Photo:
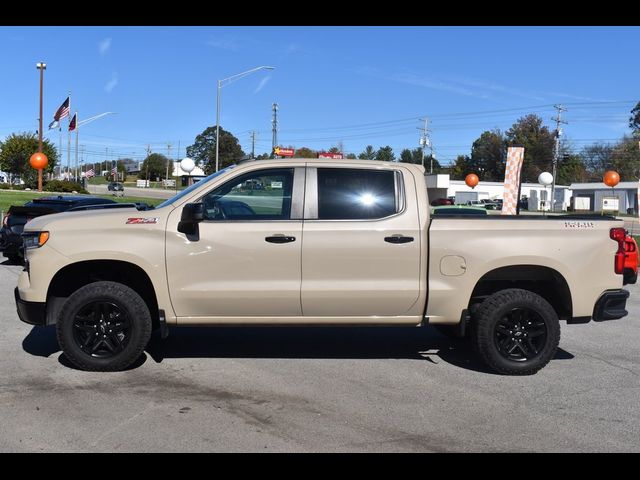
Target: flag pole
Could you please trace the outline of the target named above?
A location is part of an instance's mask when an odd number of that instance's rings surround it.
[[[77,182],[78,172],[78,144],[79,126],[78,113],[76,110],[75,117],[75,130],[76,134],[75,151],[76,176],[76,180]]]
[[[71,169],[70,157],[71,145],[71,134],[68,127],[68,136],[67,157],[67,170],[70,177]],[[69,111],[69,115],[67,115],[68,121],[68,125],[70,125],[71,119],[71,114],[70,116],[71,108],[71,92],[69,92],[69,107],[68,105]]]

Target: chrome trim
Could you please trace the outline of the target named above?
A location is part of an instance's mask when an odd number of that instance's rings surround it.
[[[293,180],[292,193],[290,217],[291,220],[300,220],[303,218],[304,210],[305,188],[305,166],[300,167],[295,167]]]
[[[318,190],[317,167],[306,167],[306,174],[305,200],[304,205],[304,220],[318,220]]]

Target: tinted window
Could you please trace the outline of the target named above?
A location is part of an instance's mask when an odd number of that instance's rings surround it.
[[[210,220],[285,220],[290,218],[291,204],[291,198],[294,170],[290,169],[268,169],[256,171],[234,178],[209,193],[202,199],[205,209],[205,219]]]
[[[358,169],[328,168],[317,168],[318,184],[318,219],[372,219],[381,218],[397,213],[394,171]]]

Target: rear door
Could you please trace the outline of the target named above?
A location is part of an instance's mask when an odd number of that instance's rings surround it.
[[[339,316],[400,316],[406,314],[417,301],[420,291],[420,232],[414,181],[410,174],[399,169],[384,167],[330,167],[314,163],[307,166],[305,207],[302,254],[302,282],[301,293],[303,316]]]

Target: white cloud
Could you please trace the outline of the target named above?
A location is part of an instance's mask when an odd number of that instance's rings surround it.
[[[98,46],[100,54],[101,55],[103,56],[107,54],[110,49],[112,40],[111,38],[106,38],[101,41],[100,41]]]
[[[269,80],[270,80],[271,77],[269,76],[265,76],[260,82],[257,88],[255,89],[254,94],[255,94],[261,91]]]
[[[105,91],[110,94],[112,90],[117,86],[118,82],[118,76],[116,72],[113,72],[111,79],[107,82],[105,86]]]

